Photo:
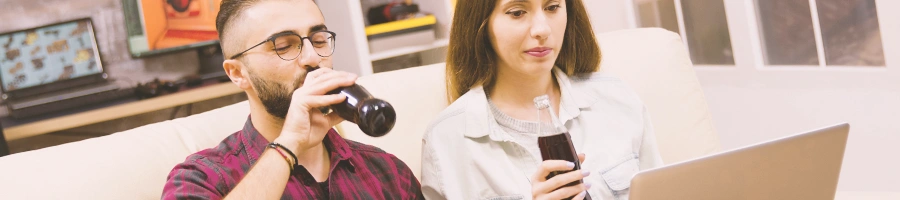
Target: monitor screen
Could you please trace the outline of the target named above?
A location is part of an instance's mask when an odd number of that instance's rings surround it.
[[[74,21],[51,25],[22,31],[0,34],[0,52],[4,52],[0,61],[0,80],[4,91],[11,91],[92,75],[99,74],[103,72],[91,22],[88,18]]]
[[[128,36],[129,51],[133,57],[141,57],[211,45],[218,44],[218,35],[216,31],[215,22],[221,0],[123,0],[126,27]]]

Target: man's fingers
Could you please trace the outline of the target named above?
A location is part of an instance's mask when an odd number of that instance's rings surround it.
[[[336,112],[329,113],[331,114],[326,115],[327,120],[328,118],[329,127],[333,127],[345,120],[339,116]]]
[[[303,83],[304,86],[314,86],[321,85],[330,80],[336,79],[340,79],[342,80],[347,79],[351,79],[355,82],[356,75],[347,72],[339,71],[335,71],[329,68],[320,68],[316,70],[307,74]],[[323,93],[308,93],[313,95],[320,94],[325,94]]]
[[[345,100],[346,96],[342,94],[332,94],[332,95],[310,96],[304,97],[306,98],[301,101],[303,101],[307,108],[315,108],[328,106],[339,103]]]
[[[304,75],[304,79],[303,81],[305,86],[307,83],[311,83],[311,82],[316,80],[316,79],[324,74],[332,72],[333,70],[329,68],[316,68],[318,69],[314,69],[314,71],[308,72]]]
[[[344,87],[349,86],[354,84],[358,76],[348,73],[344,73],[340,75],[323,75],[328,77],[324,77],[317,81],[313,81],[309,83],[307,83],[302,87],[295,91],[298,95],[320,95],[336,89],[340,87]],[[337,72],[332,73],[337,74]]]
[[[311,81],[309,83],[313,85],[318,84],[327,80],[333,79],[337,77],[342,77],[350,75],[350,73],[339,71],[325,71],[325,73],[320,74],[316,76],[308,76],[307,81]],[[313,71],[315,72],[319,72],[318,69],[317,71]]]

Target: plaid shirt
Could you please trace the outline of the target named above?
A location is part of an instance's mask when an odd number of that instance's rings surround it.
[[[309,172],[301,166],[295,169],[288,182],[281,199],[423,199],[418,180],[404,163],[393,155],[385,152],[379,148],[344,139],[332,128],[327,134],[323,142],[330,155],[331,162],[329,178],[326,182],[328,188],[322,188]],[[182,163],[175,166],[168,176],[161,199],[221,199],[236,186],[267,147],[268,141],[256,130],[248,118],[243,129],[227,137],[215,148],[207,149],[191,155]]]

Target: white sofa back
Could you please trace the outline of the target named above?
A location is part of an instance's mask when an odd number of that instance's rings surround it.
[[[167,174],[174,165],[181,162],[191,153],[214,146],[224,138],[242,127],[250,112],[247,101],[184,118],[152,124],[102,137],[0,157],[0,199],[159,199]],[[601,68],[617,75],[634,88],[644,101],[652,117],[664,162],[671,163],[712,153],[719,149],[718,139],[713,129],[706,103],[684,46],[676,34],[660,29],[636,29],[599,34],[603,56]],[[371,138],[361,133],[355,124],[343,123],[337,126],[347,138],[377,146],[396,155],[410,166],[417,176],[420,171],[420,158],[421,138],[428,123],[447,105],[442,63],[361,77],[359,83],[376,96],[392,103],[398,112],[398,120],[392,132],[381,138]]]
[[[249,114],[249,107],[247,101],[187,117],[156,123],[101,137],[0,157],[0,199],[159,199],[168,173],[177,163],[181,163],[191,153],[217,145],[221,140],[242,127]]]
[[[687,50],[677,34],[659,28],[649,28],[617,31],[598,35],[602,55],[601,70],[608,71],[620,78],[636,91],[644,102],[651,116],[662,157],[665,163],[672,163],[713,153],[719,150],[719,141],[712,124],[706,101],[700,84],[696,77]],[[383,137],[373,138],[362,133],[355,124],[345,122],[338,125],[344,137],[360,142],[377,146],[397,156],[412,168],[418,178],[420,172],[421,140],[427,126],[447,104],[444,71],[445,64],[437,64],[409,69],[376,74],[359,78],[358,82],[363,85],[375,96],[386,100],[392,104],[398,112],[398,120],[392,132]]]

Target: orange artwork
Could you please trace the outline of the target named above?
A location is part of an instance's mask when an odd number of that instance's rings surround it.
[[[210,41],[218,39],[215,24],[215,19],[218,12],[221,0],[141,0],[141,6],[143,15],[145,22],[145,27],[150,50],[155,50],[173,47],[188,45],[200,42]]]

